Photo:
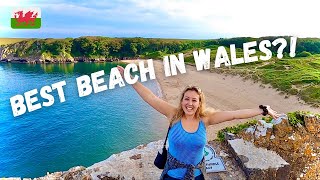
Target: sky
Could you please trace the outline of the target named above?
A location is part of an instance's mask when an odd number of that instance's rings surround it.
[[[265,1],[255,0],[183,0],[113,0],[25,0],[0,0],[0,37],[5,38],[19,37],[28,38],[60,38],[88,36],[127,37],[196,39],[214,39],[219,38],[242,37],[280,36],[315,37],[320,37],[320,24],[317,17],[319,17],[320,3],[315,0],[294,0],[290,1],[272,0]],[[40,29],[32,30],[11,29],[10,20],[13,9],[23,7],[40,7],[41,11],[42,25]]]

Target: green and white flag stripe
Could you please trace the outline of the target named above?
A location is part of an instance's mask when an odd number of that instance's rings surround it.
[[[34,7],[25,7],[23,8],[15,8],[12,10],[11,21],[11,27],[14,29],[37,29],[41,27],[41,12],[40,8]],[[36,14],[36,18],[35,16]]]

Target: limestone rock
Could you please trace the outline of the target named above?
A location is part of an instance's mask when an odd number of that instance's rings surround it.
[[[233,156],[235,157],[247,176],[248,179],[284,179],[289,174],[290,170],[290,165],[280,156],[276,152],[261,148],[256,147],[252,142],[245,141],[242,139],[237,139],[233,140],[227,140],[229,146],[232,151]]]
[[[75,166],[77,167],[70,168],[67,172],[63,173],[62,178],[65,180],[81,179],[82,179],[83,175],[84,177],[85,175],[82,171],[86,169],[85,167],[81,166]]]
[[[122,152],[118,154],[114,154],[107,159],[91,166],[86,169],[86,172],[89,172],[91,174],[91,178],[95,180],[104,179],[125,179],[123,180],[131,179],[129,180],[136,179],[158,179],[160,176],[162,171],[154,166],[153,162],[155,157],[156,157],[157,151],[161,149],[163,145],[163,140],[158,140],[160,141],[152,142],[144,146],[138,146],[137,148],[127,151]]]
[[[320,122],[319,118],[315,117],[317,116],[312,115],[308,115],[304,117],[305,125],[308,132],[315,134],[315,133],[319,133],[320,131]]]
[[[286,136],[287,135],[292,132],[293,128],[289,125],[288,119],[282,119],[281,123],[280,123],[276,125],[274,125],[274,130],[275,136],[282,138]]]
[[[242,131],[238,135],[238,137],[251,142],[258,147],[262,147],[276,152],[285,160],[290,164],[290,168],[289,179],[294,179],[298,178],[303,179],[317,179],[320,175],[320,171],[315,171],[318,169],[312,164],[318,164],[320,157],[320,146],[319,119],[318,117],[311,115],[300,114],[298,118],[303,118],[305,125],[299,124],[298,122],[296,126],[291,126],[289,123],[288,118],[284,116],[280,119],[270,121],[274,124],[273,129],[268,129],[265,136],[255,136],[257,130],[261,135],[261,128],[255,128],[260,125],[250,127]]]
[[[63,173],[61,172],[56,172],[52,173],[51,174],[49,173],[45,176],[44,177],[34,178],[34,180],[58,180],[62,177]]]

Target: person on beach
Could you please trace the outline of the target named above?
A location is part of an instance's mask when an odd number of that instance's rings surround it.
[[[253,117],[261,114],[265,115],[269,114],[275,119],[279,117],[279,114],[268,106],[261,105],[251,109],[245,109],[233,111],[215,111],[212,109],[206,109],[205,104],[205,98],[201,89],[196,86],[189,86],[185,88],[181,94],[180,102],[178,108],[153,94],[151,90],[146,87],[139,82],[132,85],[135,90],[141,97],[141,98],[156,110],[168,118],[171,128],[168,135],[168,139],[169,145],[167,161],[160,178],[166,180],[177,180],[182,179],[189,180],[193,179],[198,180],[203,180],[205,171],[204,162],[204,147],[207,142],[206,133],[206,127],[219,123],[236,119],[244,119]],[[124,76],[124,68],[118,65],[118,69],[122,76]]]

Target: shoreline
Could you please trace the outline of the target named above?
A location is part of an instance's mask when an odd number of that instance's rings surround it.
[[[245,80],[241,77],[224,74],[220,74],[206,70],[202,71],[197,71],[194,65],[186,64],[186,74],[179,74],[175,76],[165,77],[162,62],[162,60],[154,60],[153,62],[156,75],[156,79],[162,92],[162,98],[172,104],[177,105],[179,102],[179,98],[180,94],[187,85],[197,85],[202,89],[205,95],[207,107],[211,107],[215,109],[229,111],[253,108],[257,107],[261,104],[265,104],[270,105],[273,109],[279,113],[286,113],[299,110],[310,111],[314,113],[320,113],[320,109],[314,108],[300,100],[295,96],[292,95],[287,98],[268,84],[263,84],[260,82],[255,82],[252,80]],[[219,130],[229,126],[233,126],[247,121],[251,119],[238,119],[214,125],[207,128],[207,135],[208,141],[216,139]],[[120,62],[129,63],[136,63],[142,60],[120,60]],[[263,116],[256,116],[257,119]]]

